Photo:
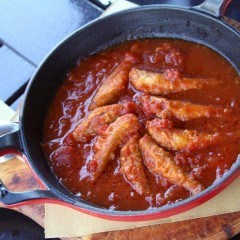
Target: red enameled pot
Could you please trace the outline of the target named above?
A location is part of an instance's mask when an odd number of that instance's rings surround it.
[[[139,211],[115,211],[99,207],[77,198],[71,193],[57,180],[44,157],[41,147],[43,122],[50,103],[57,89],[64,78],[64,74],[74,65],[77,59],[122,42],[134,39],[145,38],[169,38],[182,39],[206,45],[224,56],[235,68],[239,73],[240,69],[240,56],[239,52],[240,46],[240,33],[221,20],[221,16],[227,6],[228,1],[216,0],[207,0],[202,4],[193,8],[176,7],[164,5],[155,5],[137,8],[122,12],[98,19],[81,28],[62,41],[45,59],[36,70],[27,88],[20,116],[19,126],[14,124],[12,126],[4,124],[0,125],[1,129],[10,128],[11,132],[0,136],[0,155],[11,153],[16,153],[24,157],[37,178],[46,189],[17,193],[9,191],[0,180],[0,201],[9,208],[24,204],[40,203],[55,203],[68,206],[88,214],[112,220],[131,221],[140,221],[168,217],[190,209],[203,203],[219,193],[239,175],[240,169],[240,162],[239,158],[232,167],[221,179],[205,190],[197,195],[172,205],[165,206],[158,208]]]

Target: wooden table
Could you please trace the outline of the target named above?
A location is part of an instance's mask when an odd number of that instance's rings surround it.
[[[106,7],[104,4],[107,1],[89,0],[63,0],[53,1],[29,0],[22,0],[16,4],[16,0],[0,0],[0,60],[0,99],[13,108],[16,109],[20,102],[28,81],[36,67],[56,43],[73,31],[84,24],[96,18],[103,12]],[[240,212],[223,215],[175,223],[158,225],[149,227],[145,227],[133,230],[116,231],[107,233],[95,234],[86,239],[161,239],[228,239],[240,232]],[[2,179],[11,190],[18,191],[29,189],[35,189],[39,187],[32,174],[24,162],[14,158],[13,160],[0,164],[0,174]],[[44,226],[44,205],[33,205],[18,208],[17,210],[32,218],[42,226]],[[240,7],[239,0],[233,0],[232,4],[226,11],[226,16],[231,16],[240,21]],[[135,0],[134,3],[169,3],[178,4],[180,1],[170,0],[147,0],[141,1]],[[188,6],[193,1],[183,0],[181,3]],[[196,0],[195,3],[199,3],[203,0]]]

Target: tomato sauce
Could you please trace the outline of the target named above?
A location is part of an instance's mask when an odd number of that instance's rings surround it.
[[[222,80],[222,84],[209,88],[191,90],[168,94],[167,98],[175,100],[182,100],[197,104],[220,106],[232,113],[226,118],[200,118],[184,122],[178,121],[174,122],[174,127],[216,133],[227,133],[240,136],[240,80],[238,73],[224,58],[214,51],[202,45],[181,40],[165,39],[146,39],[144,40],[136,40],[124,43],[79,60],[74,68],[66,75],[66,79],[58,90],[50,106],[44,125],[44,137],[41,144],[51,169],[62,184],[79,198],[86,200],[101,207],[119,210],[139,210],[157,207],[177,202],[190,197],[190,192],[179,186],[171,184],[168,180],[153,174],[144,166],[144,170],[151,190],[147,195],[139,195],[131,186],[126,179],[120,172],[119,154],[116,154],[116,159],[108,163],[106,169],[94,184],[89,180],[87,164],[93,155],[93,146],[96,141],[96,136],[85,142],[76,142],[71,137],[71,133],[81,120],[89,113],[88,108],[95,93],[101,83],[123,59],[126,52],[132,51],[138,59],[134,66],[155,72],[163,72],[167,69],[174,69],[186,77],[193,77],[214,78]],[[230,169],[235,161],[240,150],[239,138],[237,137],[227,142],[223,140],[218,144],[203,149],[190,152],[185,156],[176,157],[175,162],[206,188],[211,185]],[[142,110],[138,98],[141,93],[129,83],[127,92],[117,99],[115,103],[131,100],[138,106],[137,115],[141,128],[141,135],[147,132],[146,127],[147,117]],[[173,79],[176,77],[174,71],[169,71]]]

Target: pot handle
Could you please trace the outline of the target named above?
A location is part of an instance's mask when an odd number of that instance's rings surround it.
[[[215,16],[216,17],[221,18],[221,20],[230,26],[235,30],[239,32],[240,32],[240,23],[236,21],[225,16],[224,17],[224,13],[228,5],[231,1],[232,0],[205,0],[202,4],[192,7],[192,9],[193,9],[207,13]]]
[[[223,14],[226,8],[230,1],[228,0],[205,0],[202,4],[192,7],[192,9],[196,9],[196,10],[205,12],[213,15],[217,17],[223,16]]]
[[[19,125],[16,123],[14,123],[6,121],[0,121],[0,151],[0,155],[2,155],[7,154],[10,149],[13,150],[13,149],[16,151],[22,152],[22,147],[21,147],[18,135],[19,133]],[[1,152],[5,152],[3,154]]]
[[[13,192],[8,189],[0,179],[0,200],[5,206],[10,207],[15,207],[21,205],[32,203],[55,202],[52,200],[60,200],[52,191],[48,190],[33,190],[22,192]],[[19,129],[18,124],[4,121],[0,121],[0,156],[3,156],[7,154],[13,154],[22,155],[22,148],[21,144],[19,140]]]
[[[11,208],[29,204],[35,204],[56,202],[60,201],[58,197],[49,190],[34,190],[22,192],[13,192],[8,189],[3,183],[0,178],[0,203],[1,201],[5,207]]]

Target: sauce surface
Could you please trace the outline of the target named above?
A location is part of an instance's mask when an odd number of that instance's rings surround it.
[[[73,141],[71,134],[75,128],[89,112],[88,108],[101,82],[108,77],[115,67],[122,62],[127,52],[132,52],[137,59],[133,66],[153,72],[163,73],[169,70],[175,70],[184,77],[197,78],[212,78],[220,80],[221,84],[206,88],[171,93],[164,97],[173,100],[187,101],[196,104],[208,105],[220,107],[231,113],[222,118],[200,118],[184,121],[174,120],[174,127],[184,129],[228,135],[231,141],[223,139],[218,144],[190,152],[184,157],[174,159],[177,165],[206,188],[221,177],[234,163],[240,150],[239,138],[234,136],[240,135],[240,103],[239,99],[240,91],[240,80],[236,71],[222,56],[205,46],[180,40],[164,39],[147,39],[132,41],[118,45],[81,60],[77,63],[76,67],[70,71],[51,104],[45,121],[42,147],[52,170],[63,185],[77,196],[101,207],[119,210],[139,210],[162,206],[166,204],[171,204],[190,197],[191,193],[182,187],[173,184],[166,179],[151,172],[144,165],[144,171],[151,190],[148,194],[139,195],[120,171],[119,151],[116,155],[114,160],[109,162],[104,171],[95,182],[90,181],[87,165],[93,155],[93,146],[96,141],[97,135],[83,142]],[[140,133],[142,137],[147,131],[145,122],[152,118],[145,114],[139,101],[139,97],[142,93],[138,91],[129,82],[127,91],[118,98],[114,103],[121,103],[132,100],[137,106],[136,114],[140,124]],[[171,152],[173,156],[177,154],[176,150]]]

